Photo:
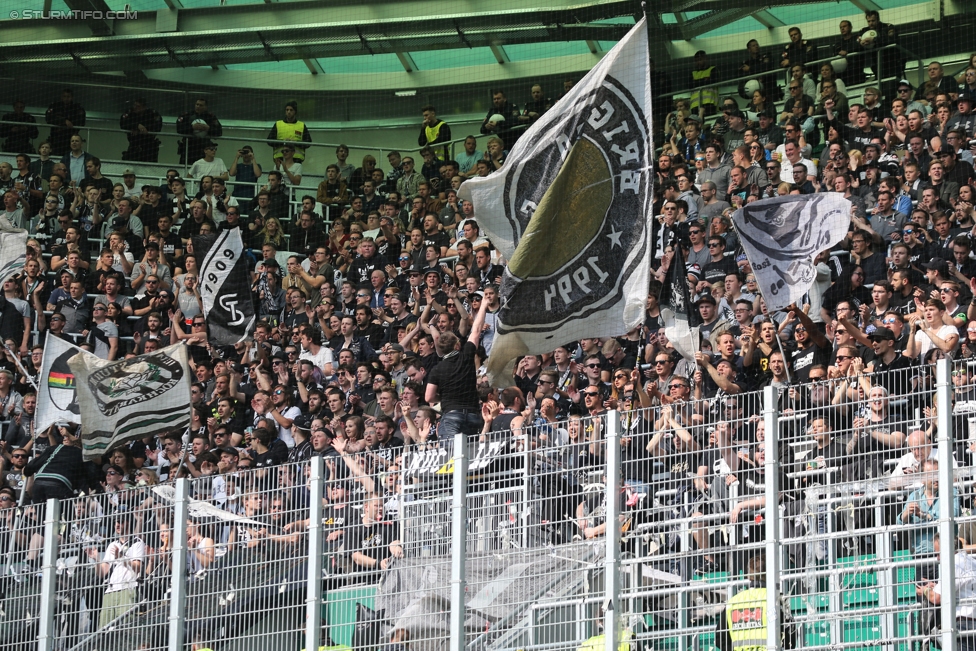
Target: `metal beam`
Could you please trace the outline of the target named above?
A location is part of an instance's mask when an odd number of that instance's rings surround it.
[[[489,46],[491,51],[497,62],[501,65],[508,63],[510,63],[510,59],[507,53],[504,49],[504,46],[499,44],[493,44]]]
[[[737,8],[713,11],[709,13],[684,22],[681,26],[681,32],[684,40],[691,40],[716,28],[739,20],[767,7]]]
[[[599,42],[591,40],[587,40],[586,44],[592,54],[602,54],[604,49],[600,46]]]
[[[323,3],[292,2],[275,4],[273,20],[263,4],[179,10],[179,32],[158,32],[154,12],[140,12],[139,20],[116,22],[116,35],[109,39],[96,39],[69,26],[53,30],[39,21],[0,21],[0,64],[29,63],[34,70],[63,71],[73,60],[65,52],[74,52],[92,72],[206,66],[389,53],[560,41],[617,41],[630,29],[627,25],[588,22],[631,14],[632,3],[618,0],[582,7],[570,5],[571,0],[554,0],[554,8],[458,14],[456,5],[450,2],[454,15],[444,16],[411,0],[387,5],[389,15],[363,10],[361,2],[354,8],[323,9]],[[433,16],[418,23],[416,15]],[[431,0],[436,9],[441,8],[441,0]],[[45,41],[51,47],[37,48],[39,42]],[[418,14],[403,10],[406,5]]]
[[[872,0],[850,0],[853,5],[862,11],[867,11],[871,10],[875,11],[879,11],[883,8],[878,5]]]
[[[178,10],[184,8],[182,2],[179,0],[163,0],[169,9],[174,9]]]
[[[396,54],[406,73],[412,73],[418,69],[414,60],[409,52],[397,52]]]
[[[305,58],[303,61],[311,74],[315,75],[319,74],[324,73],[324,70],[317,60],[313,59]]]
[[[752,17],[762,24],[768,29],[772,29],[786,26],[786,24],[767,10],[760,10],[753,14]]]
[[[102,12],[102,15],[112,10],[104,0],[64,0],[69,9],[77,11],[93,11]],[[110,36],[114,33],[113,26],[114,20],[112,21],[105,19],[86,18],[85,21],[92,35],[98,37]]]

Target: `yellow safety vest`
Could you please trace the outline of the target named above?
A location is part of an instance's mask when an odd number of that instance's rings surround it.
[[[277,139],[283,141],[292,141],[296,143],[294,157],[295,161],[303,161],[305,148],[300,144],[306,127],[302,121],[297,121],[293,123],[289,123],[282,120],[276,122],[276,131]],[[275,146],[273,157],[276,159],[282,158],[281,146]]]
[[[605,637],[604,633],[587,639],[578,649],[578,651],[602,651],[606,648]],[[618,632],[618,651],[631,651],[631,646],[630,641],[633,637],[633,632],[628,628],[624,628]]]
[[[767,592],[766,588],[751,588],[740,592],[727,601],[726,612],[727,624],[734,651],[765,651],[767,642],[767,623],[766,602]]]
[[[715,66],[711,66],[701,70],[692,70],[693,85],[697,89],[691,93],[691,110],[694,111],[698,106],[715,105],[718,103],[718,93],[717,89],[709,87],[699,88],[699,86],[710,82]]]
[[[440,121],[432,127],[425,127],[425,136],[428,144],[432,143],[438,138],[441,127],[446,123],[444,121]]]

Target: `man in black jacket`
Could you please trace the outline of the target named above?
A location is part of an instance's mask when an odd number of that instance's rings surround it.
[[[204,145],[212,139],[220,137],[222,133],[222,126],[215,114],[209,112],[207,100],[203,98],[198,98],[195,103],[194,110],[183,114],[177,119],[176,129],[179,134],[186,136],[179,145],[180,164],[192,163],[203,157]]]
[[[147,106],[145,98],[137,98],[132,103],[130,109],[123,114],[120,119],[120,128],[127,132],[129,147],[122,155],[123,160],[147,162],[157,162],[160,144],[159,139],[154,135],[162,130],[162,118],[156,110]]]
[[[49,498],[66,499],[72,497],[76,490],[87,488],[87,481],[84,471],[84,461],[75,425],[62,423],[56,428],[62,439],[60,444],[49,447],[45,453],[34,459],[26,467],[23,474],[27,477],[34,476],[34,483],[30,493],[33,504],[44,504]]]

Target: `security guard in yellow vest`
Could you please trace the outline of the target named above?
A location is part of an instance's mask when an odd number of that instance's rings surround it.
[[[437,117],[434,105],[427,105],[422,108],[423,119],[418,140],[418,144],[421,148],[430,146],[432,149],[434,145],[442,143],[449,143],[452,138],[450,126],[445,122]],[[443,160],[450,160],[448,146],[445,144],[443,151]]]
[[[749,588],[738,593],[727,601],[725,610],[720,616],[716,626],[715,645],[722,651],[765,651],[767,642],[767,593],[765,575],[765,556],[757,555],[750,559],[747,570],[751,583]],[[796,647],[796,633],[787,601],[783,599],[780,610],[783,648],[790,649]]]
[[[285,119],[276,121],[266,139],[277,142],[268,143],[274,149],[273,158],[278,161],[283,158],[282,148],[285,141],[292,143],[312,142],[305,123],[297,119],[297,102],[289,101],[285,106]],[[299,162],[304,161],[305,147],[295,143],[294,159]]]
[[[707,55],[704,50],[700,50],[694,54],[694,67],[691,72],[692,82],[692,87],[696,89],[691,95],[691,111],[702,116],[708,116],[717,113],[718,91],[714,86],[718,81],[717,70],[716,66],[708,64]]]

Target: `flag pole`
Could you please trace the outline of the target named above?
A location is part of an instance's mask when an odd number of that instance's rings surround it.
[[[790,375],[789,366],[785,352],[782,345],[782,341],[777,330],[775,334],[775,339],[778,345],[778,349],[782,356],[784,361],[784,368],[787,378],[788,385],[793,383]],[[730,220],[733,229],[741,245],[742,240],[736,225],[734,218]],[[767,311],[768,309],[768,304],[763,293],[762,288],[757,281],[757,286],[760,296],[767,305]],[[751,270],[752,264],[744,247],[742,247],[743,255],[745,255]],[[740,207],[737,212],[743,210]]]
[[[34,388],[35,392],[39,392],[38,385],[36,381],[29,375],[19,359],[19,355],[12,350],[8,344],[4,341],[3,346],[10,355],[14,362],[16,367],[23,375],[29,384]]]

